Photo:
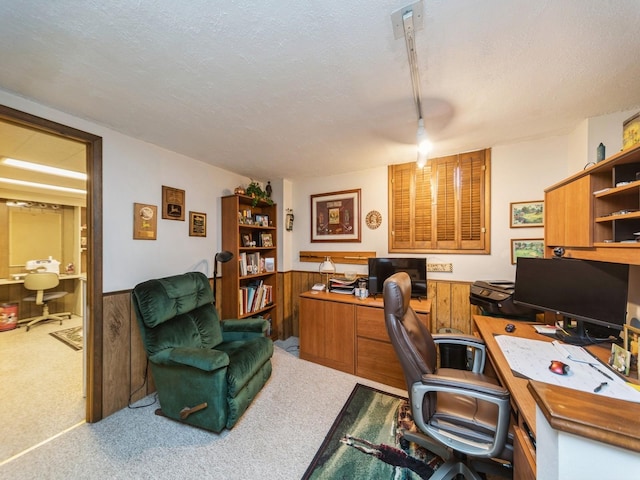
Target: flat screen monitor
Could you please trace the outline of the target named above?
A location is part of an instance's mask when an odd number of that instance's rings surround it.
[[[540,258],[517,258],[515,289],[513,297],[514,303],[561,315],[566,319],[577,321],[576,336],[586,338],[606,337],[623,329],[626,320],[628,288],[629,265],[625,264],[563,258],[544,259]]]
[[[412,291],[412,297],[423,298],[427,296],[426,258],[395,257],[389,258],[383,258],[377,257],[368,259],[368,279],[369,293],[372,295],[382,294],[384,281],[390,276],[397,272],[403,271],[408,273],[411,279]]]

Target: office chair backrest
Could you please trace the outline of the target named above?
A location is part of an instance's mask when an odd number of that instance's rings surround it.
[[[411,394],[411,387],[415,382],[420,382],[423,374],[435,373],[437,366],[437,348],[432,336],[410,305],[411,295],[411,280],[406,272],[399,272],[385,279],[383,290],[385,324],[392,344],[402,367],[409,394]]]
[[[199,271],[143,282],[135,287],[132,294],[134,307],[140,328],[145,349],[150,357],[164,350],[179,347],[212,348],[222,342],[222,333],[217,313],[213,303],[213,295],[207,277]]]
[[[43,302],[44,291],[55,287],[59,285],[59,278],[57,274],[53,272],[37,272],[35,273],[30,273],[25,276],[24,283],[24,287],[29,290],[37,291],[36,296],[36,304],[42,306]]]

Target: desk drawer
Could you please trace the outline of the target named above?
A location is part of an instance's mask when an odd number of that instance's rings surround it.
[[[356,306],[356,335],[359,337],[364,337],[387,342],[390,342],[386,327],[384,320],[384,310],[379,308],[360,306]],[[416,315],[423,324],[429,328],[429,318],[428,314],[421,313]]]
[[[386,384],[397,388],[406,389],[406,385],[401,367],[394,350],[390,343],[366,338],[357,338],[357,345],[356,370],[356,375]]]
[[[356,335],[359,337],[364,337],[381,341],[390,342],[390,339],[387,333],[384,321],[384,309],[370,307],[358,306],[356,309]]]

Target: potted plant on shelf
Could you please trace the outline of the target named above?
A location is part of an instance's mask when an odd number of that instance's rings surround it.
[[[266,191],[264,191],[258,182],[251,181],[245,191],[246,195],[253,197],[252,205],[255,207],[260,200],[267,202],[271,206],[273,203],[272,199],[268,196]]]

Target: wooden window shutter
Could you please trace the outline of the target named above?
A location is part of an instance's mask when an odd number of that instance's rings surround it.
[[[460,155],[460,207],[461,211],[460,220],[460,247],[463,249],[476,249],[483,248],[485,236],[483,232],[484,205],[482,192],[485,163],[484,154],[483,150]]]
[[[389,181],[390,203],[394,207],[389,209],[390,215],[390,244],[397,245],[398,248],[411,248],[413,231],[412,226],[412,213],[413,202],[412,179],[415,167],[411,164],[403,164],[389,167]]]
[[[457,187],[456,177],[458,174],[458,155],[436,159],[434,161],[436,170],[437,194],[436,212],[437,246],[438,249],[456,249],[456,193]]]
[[[490,184],[489,168],[490,160],[490,149],[473,152],[429,160],[423,169],[418,169],[415,162],[389,166],[389,213],[390,217],[389,252],[490,253],[487,226],[489,218]]]

